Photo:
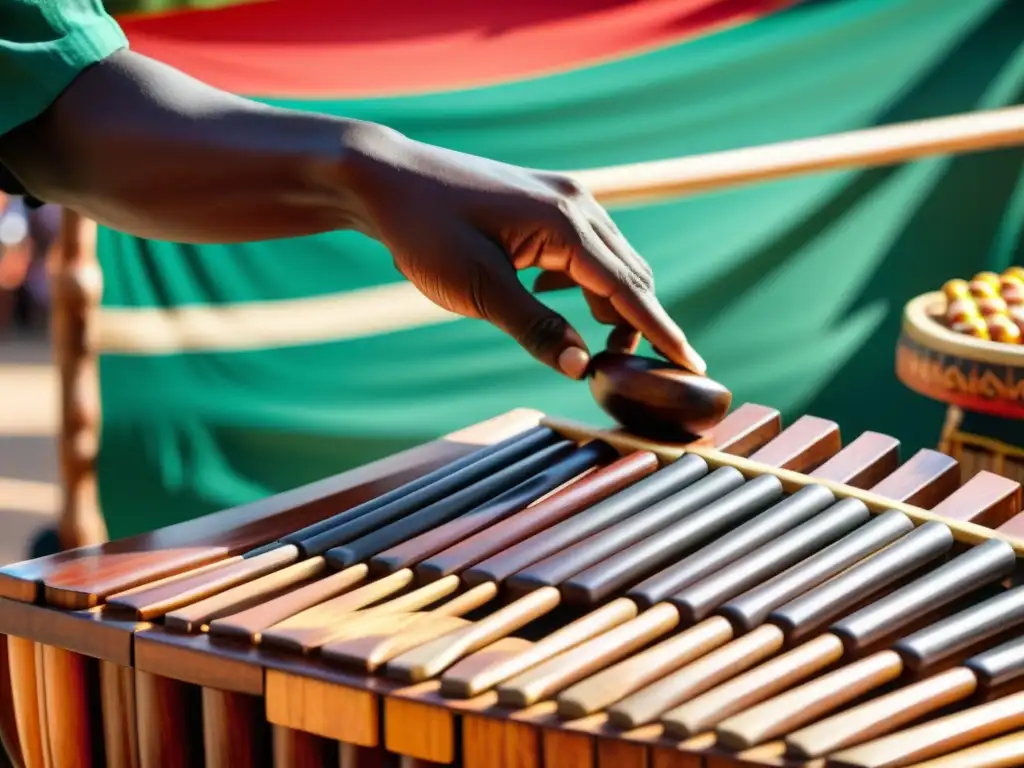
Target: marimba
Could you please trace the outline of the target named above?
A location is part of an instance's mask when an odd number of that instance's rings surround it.
[[[272,498],[141,536],[0,569],[0,630],[7,638],[0,730],[12,755],[23,766],[362,766],[439,764],[491,768],[806,766],[1002,766],[1024,764],[1024,587],[1012,586],[1024,547],[1021,488],[1006,478],[984,471],[963,484],[955,460],[927,449],[900,463],[898,440],[866,432],[844,446],[836,423],[806,415],[783,430],[777,411],[744,404],[697,442],[666,445],[517,410],[382,461]]]

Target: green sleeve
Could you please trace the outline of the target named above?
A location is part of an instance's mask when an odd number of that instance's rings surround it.
[[[36,117],[47,109],[81,71],[127,45],[127,41],[117,22],[103,9],[102,0],[0,0],[0,136]]]

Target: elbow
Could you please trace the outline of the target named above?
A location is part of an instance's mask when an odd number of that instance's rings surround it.
[[[36,125],[28,125],[0,139],[0,161],[19,182],[27,194],[41,201],[75,210],[100,223],[120,229],[131,230],[138,219],[142,218],[148,206],[146,187],[151,185],[141,183],[139,164],[119,155],[109,143],[80,121],[77,131],[55,130],[45,124],[45,117]]]
[[[46,115],[20,127],[0,139],[0,161],[15,178],[29,195],[45,202],[74,207],[86,199],[87,195],[106,194],[102,186],[105,182],[90,171],[88,161],[70,147],[60,134],[56,134],[48,128]]]

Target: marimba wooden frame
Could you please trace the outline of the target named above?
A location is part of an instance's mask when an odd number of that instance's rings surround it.
[[[464,701],[441,698],[436,681],[406,686],[381,677],[354,674],[317,659],[215,640],[206,635],[175,634],[156,624],[109,619],[97,608],[71,612],[2,598],[0,602],[0,633],[33,641],[63,655],[64,669],[84,667],[86,657],[100,661],[104,701],[122,717],[131,717],[131,707],[117,681],[127,674],[158,676],[172,685],[191,685],[222,694],[216,699],[204,700],[204,706],[223,706],[223,717],[232,717],[231,697],[263,698],[267,722],[285,732],[312,734],[357,747],[384,748],[407,758],[439,763],[451,762],[457,754],[492,754],[495,749],[518,756],[518,765],[537,765],[527,757],[545,755],[546,765],[570,768],[578,765],[651,766],[655,768],[713,768],[743,765],[774,766],[803,765],[782,759],[780,745],[761,746],[744,757],[716,751],[701,736],[681,744],[661,737],[661,726],[648,726],[625,734],[607,727],[603,714],[568,723],[558,719],[549,701],[516,712],[499,706],[493,691]],[[654,452],[664,465],[687,453],[698,454],[712,466],[733,466],[748,476],[774,474],[790,493],[817,480],[803,474],[775,468],[699,445],[671,445],[653,442],[616,430],[603,430],[540,415],[527,418],[524,424],[540,422],[578,442],[599,438],[611,444],[621,453],[644,449]],[[944,519],[924,509],[898,503],[852,487],[824,481],[837,497],[858,498],[874,511],[897,508],[919,524],[935,519],[947,524],[961,544],[975,545],[994,538],[1006,540],[1024,558],[1024,543],[981,526]],[[87,700],[69,701],[55,715],[72,721],[84,716]],[[133,723],[105,723],[107,728],[130,734]],[[139,719],[147,704],[135,689],[133,693]],[[318,701],[316,709],[295,704],[304,699]],[[246,724],[238,720],[232,728],[245,732]],[[401,721],[401,729],[387,726]]]

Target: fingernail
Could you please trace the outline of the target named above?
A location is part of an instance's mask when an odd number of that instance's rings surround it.
[[[639,344],[641,337],[639,332],[629,326],[620,325],[614,328],[609,334],[606,346],[609,351],[631,354],[635,352]]]
[[[694,369],[695,372],[702,375],[706,373],[707,369],[707,365],[703,358],[699,355],[693,347],[687,342],[685,349],[686,358]]]
[[[585,373],[589,364],[590,358],[588,354],[582,349],[575,347],[569,347],[562,352],[559,356],[558,361],[559,368],[568,376],[574,379],[580,379]]]

